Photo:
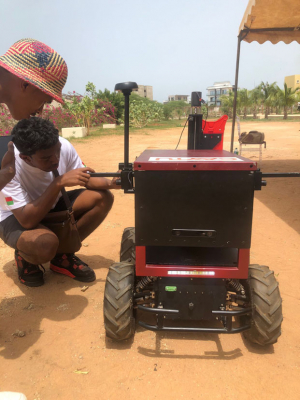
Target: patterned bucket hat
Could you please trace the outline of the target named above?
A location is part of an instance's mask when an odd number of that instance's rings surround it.
[[[0,56],[0,66],[4,68],[13,74],[33,85],[59,102],[63,104],[62,91],[67,79],[68,71],[66,63],[62,57],[55,51],[51,48],[43,43],[33,39],[21,39],[11,46],[3,56]]]

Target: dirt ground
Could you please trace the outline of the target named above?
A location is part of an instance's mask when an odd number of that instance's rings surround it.
[[[134,196],[117,191],[113,208],[106,220],[84,243],[78,255],[95,270],[97,279],[84,293],[80,290],[85,285],[53,273],[46,266],[45,285],[38,288],[29,288],[19,285],[13,259],[13,250],[0,243],[0,391],[11,390],[26,393],[28,400],[73,399],[180,399],[300,399],[300,288],[300,270],[299,266],[300,246],[300,179],[268,179],[268,186],[255,193],[251,262],[269,265],[275,272],[280,284],[284,317],[282,334],[277,344],[268,348],[257,347],[244,341],[242,335],[219,335],[202,333],[155,333],[138,327],[134,340],[123,343],[115,343],[105,337],[102,311],[103,294],[107,270],[111,263],[118,260],[120,240],[123,228],[134,225]],[[300,122],[242,123],[242,130],[258,129],[266,133],[267,148],[263,153],[262,172],[287,171],[300,171]],[[99,138],[73,143],[85,163],[98,171],[115,171],[119,162],[123,159],[123,136],[106,136]],[[147,147],[175,149],[182,127],[170,130],[153,130],[145,134],[132,134],[130,144],[131,161]],[[226,128],[224,149],[229,150],[231,127],[230,122]],[[245,156],[257,161],[258,153],[246,152]],[[186,137],[185,132],[179,148],[186,148]],[[23,331],[25,336],[19,337],[17,331]]]

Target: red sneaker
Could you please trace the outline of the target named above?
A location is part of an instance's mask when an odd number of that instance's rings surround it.
[[[91,282],[96,279],[95,272],[85,263],[78,258],[78,257],[73,254],[58,254],[50,261],[50,269],[55,272],[68,276],[76,280],[83,282]]]
[[[15,260],[17,267],[18,273],[18,277],[21,283],[27,286],[31,287],[35,287],[40,286],[44,284],[43,272],[40,268],[40,267],[44,269],[42,266],[32,264],[28,262],[23,258],[20,256],[17,250],[15,250]]]

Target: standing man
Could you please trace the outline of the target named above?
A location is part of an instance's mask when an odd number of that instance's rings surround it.
[[[68,73],[67,65],[62,57],[51,48],[43,43],[33,39],[21,39],[9,48],[7,52],[2,56],[0,56],[0,103],[6,104],[13,118],[17,120],[20,120],[42,112],[45,103],[50,103],[54,99],[63,104],[62,95],[62,90],[66,82]],[[0,173],[0,191],[12,180],[15,175],[15,160],[13,143],[9,142],[8,147],[8,151],[3,158]],[[17,400],[26,399],[24,395],[19,393],[5,392],[0,392],[0,399],[13,399]]]
[[[13,118],[19,120],[41,113],[45,104],[50,103],[54,99],[63,104],[62,91],[67,79],[68,71],[66,63],[62,57],[55,51],[51,48],[43,43],[33,39],[21,39],[11,46],[3,56],[0,56],[0,103],[6,104]],[[3,158],[0,173],[0,191],[11,181],[15,174],[15,162],[13,145],[10,141],[8,145],[8,151]]]

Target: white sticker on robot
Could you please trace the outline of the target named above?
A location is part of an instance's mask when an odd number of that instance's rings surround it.
[[[241,161],[239,158],[235,157],[150,157],[148,161],[165,162],[184,162],[188,161],[195,162],[230,162]]]

